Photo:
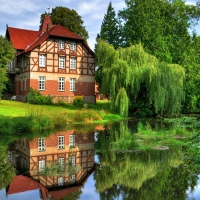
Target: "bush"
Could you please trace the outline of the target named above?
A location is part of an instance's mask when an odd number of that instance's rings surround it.
[[[73,104],[78,107],[83,107],[84,101],[84,97],[82,96],[75,96],[73,100]]]
[[[52,97],[48,96],[45,96],[40,93],[40,91],[36,90],[35,90],[32,88],[30,88],[30,90],[27,96],[27,102],[29,102],[31,104],[47,105],[49,105],[53,104]]]
[[[95,112],[92,110],[89,109],[85,110],[77,111],[73,117],[73,121],[76,122],[90,123],[95,120],[100,120],[102,119],[101,116],[100,116]]]

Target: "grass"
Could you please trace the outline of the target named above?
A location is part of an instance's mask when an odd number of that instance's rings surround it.
[[[119,115],[111,113],[109,109],[109,102],[107,101],[99,100],[96,105],[90,104],[88,104],[88,108],[84,110],[82,109],[84,108],[77,107],[72,104],[67,104],[59,106],[60,105],[35,105],[27,103],[20,102],[7,100],[1,100],[0,103],[0,117],[18,117],[34,115],[35,116],[39,115],[38,116],[42,115],[55,117],[59,115],[61,116],[63,115],[67,116],[68,120],[67,123],[81,122],[85,123],[90,122],[105,122],[122,119]],[[89,115],[90,119],[88,120],[84,120],[84,118],[88,118]],[[79,117],[77,116],[80,115]],[[73,119],[74,116],[74,121]]]

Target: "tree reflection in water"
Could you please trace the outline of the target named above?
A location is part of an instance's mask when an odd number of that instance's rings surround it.
[[[134,152],[126,151],[114,151],[112,144],[117,137],[125,134],[124,131],[130,131],[126,123],[121,123],[117,133],[116,128],[111,127],[97,136],[96,148],[99,155],[99,163],[94,174],[94,178],[96,182],[96,188],[99,193],[102,200],[113,200],[121,197],[124,200],[153,200],[151,199],[160,200],[171,200],[176,199],[181,200],[185,200],[187,196],[186,192],[189,187],[193,188],[197,183],[198,178],[192,166],[184,163],[185,149],[180,146],[174,147],[164,151],[154,150],[150,150]]]

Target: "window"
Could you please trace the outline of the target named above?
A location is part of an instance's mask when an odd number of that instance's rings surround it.
[[[58,79],[58,90],[60,91],[64,91],[64,87],[65,79],[61,77]]]
[[[64,49],[65,43],[63,42],[65,41],[60,39],[59,42],[59,49]]]
[[[71,50],[75,51],[76,49],[76,42],[75,41],[71,41],[70,46],[70,50]]]
[[[70,58],[70,69],[76,69],[76,58]]]
[[[24,90],[23,89],[23,79],[21,77],[20,82],[20,91]]]
[[[26,90],[26,77],[24,80],[24,90]]]
[[[45,160],[39,160],[39,172],[42,172],[44,170],[45,166]]]
[[[75,135],[69,135],[69,146],[71,147],[75,147]]]
[[[64,178],[62,177],[58,177],[58,186],[63,186],[64,184]]]
[[[40,76],[39,79],[39,90],[45,90],[45,81],[46,77],[42,76]]]
[[[65,67],[65,57],[61,56],[63,57],[59,57],[59,68],[60,68],[64,69]]]
[[[75,89],[76,79],[74,78],[70,78],[70,91],[75,91]]]
[[[59,136],[58,139],[58,149],[64,149],[64,136]]]
[[[69,159],[69,164],[74,165],[75,165],[75,156],[70,156]]]
[[[75,183],[75,174],[71,175],[70,176],[70,182],[71,184]]]
[[[46,65],[46,55],[42,54],[40,54],[39,57],[39,67],[45,67]]]
[[[45,138],[38,138],[38,151],[45,151]]]
[[[60,163],[61,170],[64,170],[65,166],[65,159],[63,158],[59,158],[58,161],[59,165]]]
[[[22,58],[22,68],[26,67],[26,59],[24,55]]]

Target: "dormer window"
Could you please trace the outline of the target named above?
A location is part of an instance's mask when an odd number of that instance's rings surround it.
[[[59,43],[59,49],[64,49],[65,44],[64,40],[61,40],[60,38]]]
[[[75,41],[71,41],[70,46],[70,50],[71,50],[75,51],[76,49],[76,42]]]

